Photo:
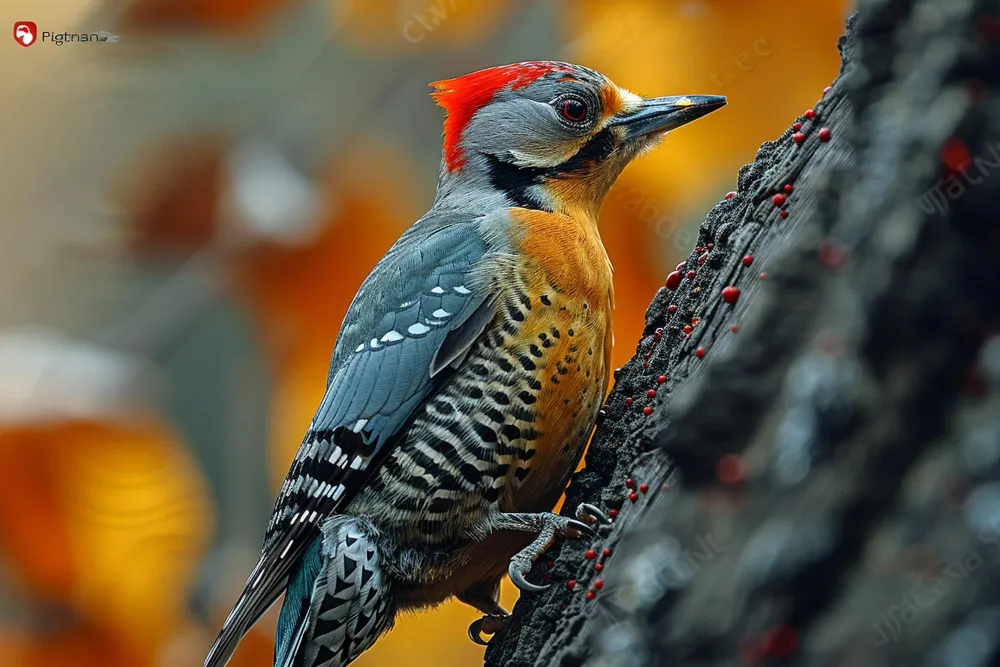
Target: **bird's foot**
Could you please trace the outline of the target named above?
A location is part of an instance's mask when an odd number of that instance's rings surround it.
[[[513,583],[523,591],[534,592],[546,590],[550,585],[538,585],[528,582],[523,575],[531,568],[532,563],[549,548],[557,535],[574,538],[578,538],[584,535],[592,537],[597,535],[596,531],[585,522],[551,513],[539,513],[537,514],[503,514],[504,519],[499,527],[507,530],[538,531],[538,536],[526,547],[512,558],[508,569],[508,573]]]
[[[510,616],[507,614],[502,615],[496,614],[487,614],[470,624],[468,631],[469,638],[475,643],[486,647],[489,643],[481,636],[484,634],[493,635],[503,628]]]

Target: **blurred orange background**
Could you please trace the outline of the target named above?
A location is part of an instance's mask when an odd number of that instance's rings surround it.
[[[0,15],[8,21],[33,20],[46,32],[113,32],[118,42],[19,45],[8,37],[0,48],[0,144],[4,157],[0,180],[0,667],[66,665],[188,667],[200,663],[255,559],[274,495],[323,390],[327,363],[343,313],[364,276],[399,234],[429,207],[437,174],[442,113],[428,97],[427,83],[495,64],[532,59],[568,60],[596,68],[638,94],[724,94],[730,106],[682,130],[626,170],[602,208],[602,234],[616,271],[616,366],[630,357],[641,332],[645,307],[671,267],[693,247],[696,229],[709,207],[736,186],[736,170],[818,98],[840,67],[836,44],[851,6],[842,0],[811,4],[784,0],[505,1],[501,0],[46,0],[6,0]],[[478,611],[450,602],[432,611],[400,619],[395,630],[355,663],[364,667],[478,664],[483,652],[465,636]],[[232,660],[236,667],[270,666],[276,607],[255,628]],[[512,606],[517,594],[505,583],[502,603]]]

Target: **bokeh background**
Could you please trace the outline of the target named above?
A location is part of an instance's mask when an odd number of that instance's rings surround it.
[[[52,0],[4,0],[0,14],[7,24],[26,19],[51,32],[111,31],[118,42],[21,46],[0,38],[0,440],[0,666],[189,667],[200,663],[255,559],[275,492],[323,390],[327,364],[341,318],[356,288],[378,258],[432,200],[439,160],[442,113],[428,97],[427,83],[495,64],[531,59],[559,59],[588,64],[639,94],[724,94],[730,106],[678,132],[626,171],[602,209],[602,233],[616,270],[616,366],[632,355],[646,305],[670,268],[691,249],[697,225],[711,205],[735,187],[737,169],[819,97],[840,66],[835,44],[851,5],[843,0],[809,3],[798,0]],[[466,639],[466,627],[479,613],[451,602],[429,612],[401,618],[395,630],[355,664],[363,667],[480,664],[483,650]],[[232,664],[237,667],[270,666],[276,606],[244,641]],[[505,583],[502,602],[511,607],[517,596]]]

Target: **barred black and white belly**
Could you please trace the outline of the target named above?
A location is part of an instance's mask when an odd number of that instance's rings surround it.
[[[514,358],[504,346],[504,337],[510,334],[499,328],[484,333],[451,381],[426,403],[403,438],[372,477],[367,488],[352,502],[347,512],[371,516],[381,528],[406,543],[462,542],[468,532],[500,499],[508,484],[516,483],[526,475],[538,433],[533,427],[536,419],[534,408],[541,386],[532,357]]]

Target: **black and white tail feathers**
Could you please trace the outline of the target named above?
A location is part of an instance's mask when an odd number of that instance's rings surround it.
[[[288,582],[288,589],[279,618],[275,649],[275,667],[345,667],[392,627],[395,614],[389,580],[382,568],[382,556],[376,544],[376,530],[366,520],[343,516],[331,518],[323,527],[323,534],[310,544]]]

